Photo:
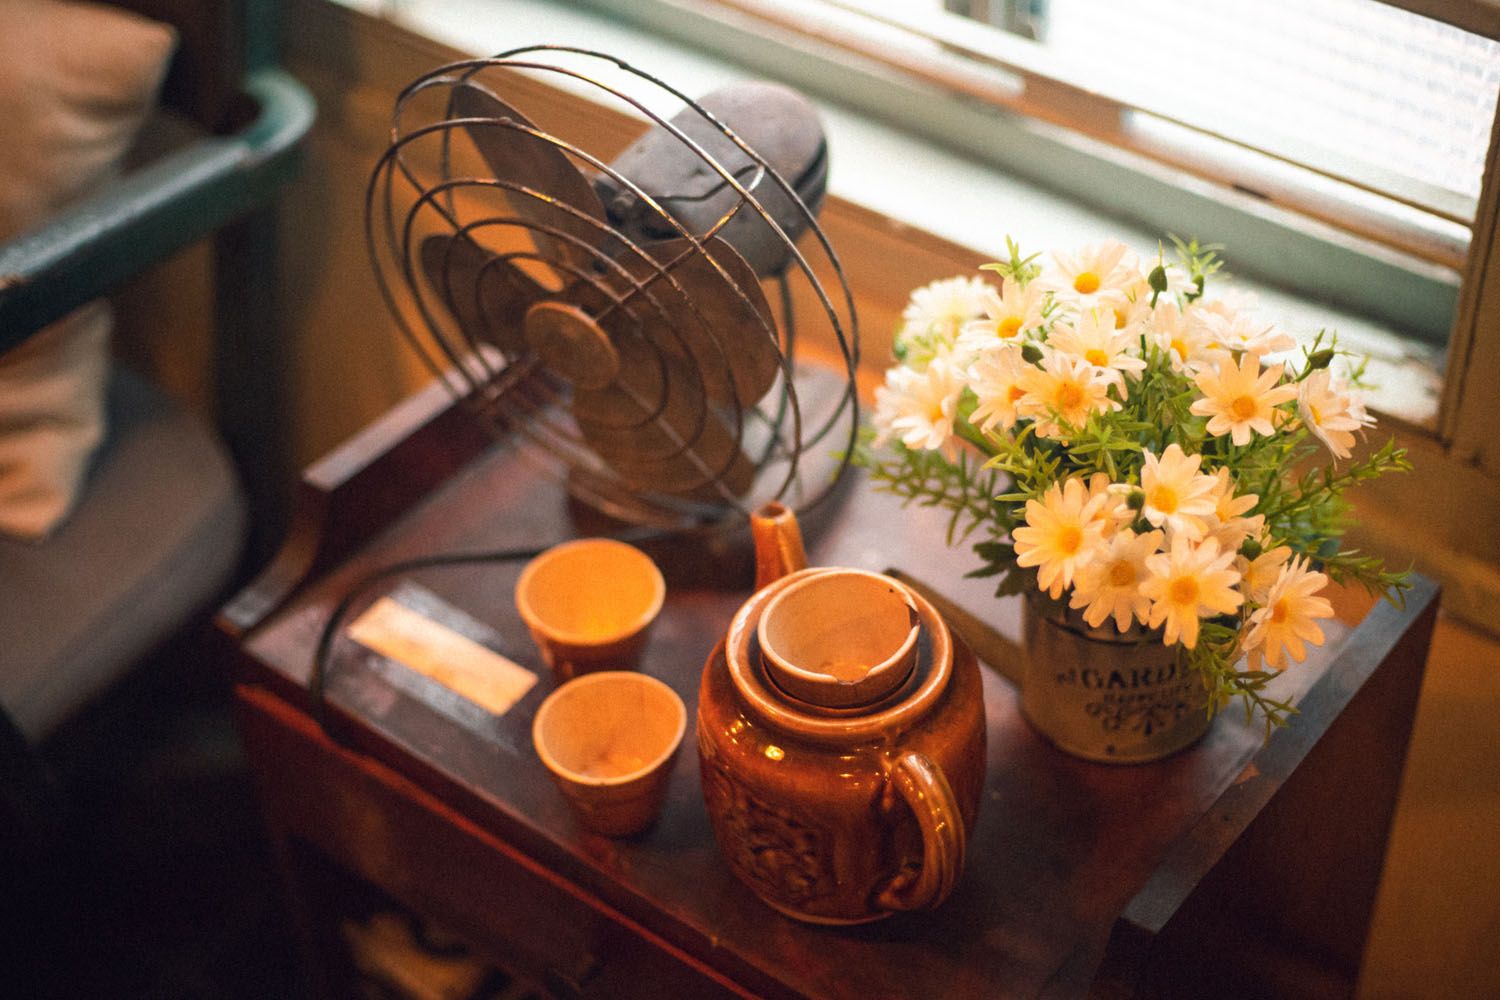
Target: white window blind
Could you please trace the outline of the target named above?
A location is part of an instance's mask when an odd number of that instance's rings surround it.
[[[1063,72],[1073,67],[1129,103],[1337,174],[1352,159],[1373,176],[1387,175],[1391,193],[1441,213],[1472,221],[1500,84],[1500,43],[1370,0],[1200,0],[1188,6],[1171,0],[1049,0],[1043,45],[1055,55]]]
[[[1500,83],[1500,43],[1373,0],[1202,0],[1012,0],[806,0],[807,5],[862,12],[887,25],[899,25],[941,47],[960,47],[1003,63],[1022,56],[1030,72],[1040,72],[1156,118],[1256,150],[1465,226],[1473,219]],[[999,41],[998,24],[1020,25],[1037,38],[1026,50]],[[958,35],[952,28],[955,11],[985,24]],[[1126,122],[1146,134],[1164,135],[1148,121]]]

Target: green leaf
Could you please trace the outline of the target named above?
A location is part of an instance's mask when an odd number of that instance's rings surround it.
[[[1014,548],[1012,544],[996,541],[977,543],[973,548],[977,555],[981,558],[992,562],[997,560],[1014,558]]]
[[[1028,578],[1028,574],[1017,572],[1012,572],[1002,580],[994,594],[998,598],[1017,596],[1029,592],[1035,588],[1035,580]]]

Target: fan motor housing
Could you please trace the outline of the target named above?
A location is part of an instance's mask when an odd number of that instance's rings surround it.
[[[533,305],[527,310],[524,326],[527,344],[548,368],[580,387],[587,389],[603,389],[614,381],[620,370],[620,355],[606,332],[582,309],[566,303],[544,301]]]

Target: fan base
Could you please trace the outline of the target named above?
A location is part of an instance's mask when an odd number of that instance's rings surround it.
[[[755,576],[755,559],[748,522],[737,520],[723,525],[699,529],[687,529],[632,543],[652,557],[662,571],[669,587],[744,591],[753,588]],[[575,536],[610,536],[640,530],[640,526],[604,514],[569,492],[567,505]],[[836,488],[816,507],[798,514],[804,537],[811,545],[837,516],[848,490],[848,484],[858,476],[849,475],[842,478]]]

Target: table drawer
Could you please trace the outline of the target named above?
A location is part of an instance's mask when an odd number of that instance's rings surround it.
[[[242,731],[248,745],[269,827],[279,840],[307,845],[351,874],[374,885],[418,914],[431,918],[544,984],[558,997],[726,997],[747,995],[616,911],[450,809],[405,778],[374,761],[335,745],[304,715],[262,689],[241,686],[237,694]]]

